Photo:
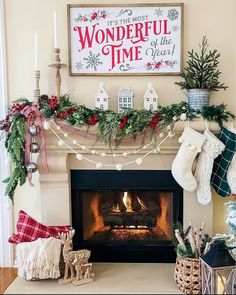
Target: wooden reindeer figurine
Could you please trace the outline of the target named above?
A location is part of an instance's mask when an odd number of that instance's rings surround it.
[[[71,282],[76,286],[92,282],[94,279],[95,274],[91,272],[92,268],[92,263],[88,263],[87,254],[89,253],[85,252],[89,250],[80,250],[80,253],[75,254],[73,264],[75,266],[76,274],[76,278]]]
[[[86,253],[84,255],[84,263],[88,263],[88,260],[90,256],[91,251],[87,250],[81,250],[73,251],[72,248],[72,239],[75,233],[74,229],[68,233],[63,233],[59,235],[63,242],[64,247],[63,248],[63,256],[65,264],[65,270],[64,277],[58,280],[59,285],[60,284],[67,284],[72,282],[75,278],[75,271],[73,263],[76,254]],[[69,270],[70,272],[70,277],[69,274]]]

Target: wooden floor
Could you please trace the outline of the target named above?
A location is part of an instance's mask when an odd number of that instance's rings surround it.
[[[0,294],[4,294],[3,293],[14,280],[17,276],[17,270],[13,268],[0,268]]]

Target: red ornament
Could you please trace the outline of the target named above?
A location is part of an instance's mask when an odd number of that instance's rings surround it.
[[[97,123],[98,119],[96,115],[94,115],[88,120],[87,124],[91,126],[95,125]]]
[[[152,65],[149,61],[146,65],[149,69]]]

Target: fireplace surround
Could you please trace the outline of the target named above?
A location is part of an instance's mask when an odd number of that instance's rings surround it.
[[[171,241],[173,229],[173,224],[177,222],[183,222],[183,190],[175,181],[169,170],[139,170],[114,171],[104,170],[71,170],[71,193],[72,215],[72,225],[75,230],[74,245],[74,249],[87,248],[92,251],[92,260],[106,262],[174,262],[176,255]]]
[[[58,139],[49,131],[45,132],[47,147],[47,158],[49,171],[46,171],[38,162],[39,174],[39,186],[36,192],[34,191],[35,198],[27,199],[27,207],[32,206],[32,212],[36,212],[34,215],[43,223],[47,225],[57,225],[72,224],[72,195],[71,184],[73,180],[71,175],[71,171],[91,171],[95,169],[94,164],[86,161],[78,161],[73,153],[65,146],[57,146]],[[145,159],[141,165],[132,164],[129,166],[130,170],[114,171],[112,168],[107,170],[112,173],[115,172],[118,176],[127,171],[149,171],[151,176],[152,171],[170,171],[173,160],[179,148],[178,139],[186,123],[180,128],[176,128],[176,135],[162,144],[160,153],[156,154],[151,154]],[[200,205],[197,200],[196,192],[191,192],[183,191],[183,222],[185,229],[191,220],[193,224],[200,225],[204,220],[206,223],[206,232],[212,235],[213,227],[213,202],[207,206]],[[191,124],[191,127],[202,133],[206,126],[202,120],[195,119]],[[97,143],[96,150],[100,153],[105,152],[109,155],[109,151],[102,143]],[[143,155],[145,151],[138,151],[137,154],[129,156],[131,161]],[[220,131],[216,124],[211,123],[209,129],[215,133]],[[92,144],[90,140],[81,138],[81,143],[88,146]],[[90,155],[91,159],[95,161],[102,160],[96,155]],[[135,148],[129,145],[125,145],[120,149],[127,150]],[[16,199],[16,211],[22,209],[21,205]],[[110,163],[112,157],[103,157],[104,162]],[[109,181],[107,177],[105,183],[108,185]],[[151,183],[155,184],[155,178]],[[102,169],[95,172],[105,171]],[[88,181],[92,182],[92,177]],[[78,152],[84,152],[78,149]],[[112,160],[116,162],[117,158]],[[159,183],[162,184],[164,180]]]

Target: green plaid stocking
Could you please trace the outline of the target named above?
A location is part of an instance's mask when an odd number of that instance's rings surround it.
[[[233,158],[234,154],[236,151],[236,134],[233,133],[225,128],[222,128],[221,132],[220,133],[219,138],[225,145],[226,146],[224,152],[216,158],[214,162],[212,175],[211,178],[211,183],[213,187],[218,194],[223,197],[229,196],[231,193],[231,191],[227,181],[227,174],[229,166]]]

